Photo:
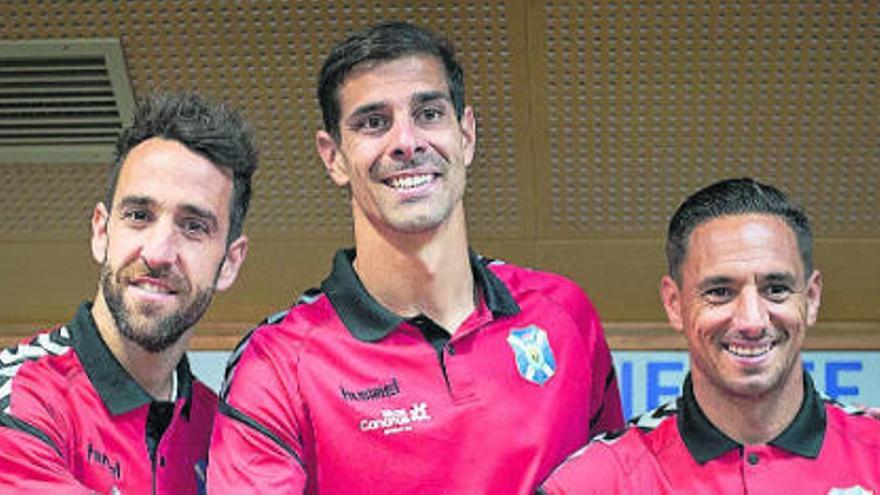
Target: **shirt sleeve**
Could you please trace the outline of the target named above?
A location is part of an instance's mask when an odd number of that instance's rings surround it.
[[[535,495],[593,495],[639,493],[631,490],[621,469],[620,462],[608,446],[599,441],[593,441],[582,449],[571,456],[549,476],[537,491]]]
[[[589,333],[595,336],[593,348],[593,360],[594,372],[592,376],[592,387],[590,433],[591,438],[602,433],[616,431],[624,426],[624,420],[620,393],[612,357],[600,322],[597,316],[591,319]]]
[[[262,326],[246,338],[230,358],[212,435],[207,474],[207,493],[264,494],[283,494],[303,493],[307,484],[307,471],[300,424],[304,412],[296,381],[297,359],[289,341],[285,341],[284,353],[272,348],[272,342],[261,337],[278,329]],[[261,335],[260,329],[268,331]]]
[[[54,495],[77,495],[94,493],[76,480],[70,471],[58,447],[45,432],[9,414],[0,413],[0,493],[50,493]]]

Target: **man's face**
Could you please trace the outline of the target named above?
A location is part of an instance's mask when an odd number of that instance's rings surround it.
[[[246,253],[247,240],[243,236],[226,247],[232,186],[231,175],[176,141],[153,138],[139,144],[130,151],[122,166],[114,196],[112,211],[108,212],[102,203],[96,207],[92,222],[93,231],[92,248],[93,256],[101,265],[100,292],[121,335],[149,352],[160,352],[174,344],[202,315],[210,303],[215,289],[224,290],[230,286]]]
[[[667,276],[661,282],[661,295],[672,327],[683,332],[688,342],[694,386],[708,392],[747,398],[757,398],[798,385],[791,372],[800,368],[800,353],[807,328],[816,321],[821,295],[821,277],[817,271],[806,277],[794,233],[782,219],[772,215],[746,214],[715,218],[696,227],[690,235],[688,250],[681,268],[680,286]]]
[[[338,143],[324,131],[318,132],[317,143],[319,152],[331,177],[338,185],[350,187],[355,222],[366,220],[377,230],[387,229],[404,233],[418,233],[433,230],[441,225],[457,210],[461,211],[466,182],[466,169],[474,156],[475,129],[472,111],[468,106],[459,122],[452,105],[443,66],[436,58],[428,56],[407,56],[401,58],[355,68],[339,89],[341,139]]]

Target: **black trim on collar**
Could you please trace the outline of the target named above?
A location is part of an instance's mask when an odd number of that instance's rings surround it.
[[[826,413],[823,399],[815,389],[814,384],[808,372],[804,371],[804,400],[793,422],[778,436],[768,443],[803,457],[815,459],[819,455],[824,439],[827,424]]]
[[[704,414],[695,399],[690,372],[684,382],[682,395],[678,400],[679,413],[677,423],[681,437],[695,461],[702,465],[735,448],[742,448],[741,444],[731,439],[715,427]],[[804,400],[794,420],[781,434],[768,443],[794,454],[809,458],[817,458],[824,438],[826,423],[826,416],[823,403],[808,373],[804,370]]]
[[[77,354],[86,373],[105,406],[112,415],[119,415],[129,412],[153,401],[152,397],[140,386],[122,366],[104,342],[97,329],[91,314],[92,304],[87,302],[80,305],[74,318],[67,327],[70,331],[74,350]],[[186,355],[185,354],[176,369],[178,381],[178,393],[176,399],[184,398],[185,402],[181,412],[188,418],[191,406],[193,377],[191,373]]]
[[[735,448],[741,447],[741,445],[728,437],[714,426],[705,415],[697,403],[693,391],[693,387],[690,372],[684,382],[682,395],[678,400],[677,406],[680,412],[677,417],[677,425],[683,441],[696,462],[701,465]]]
[[[355,256],[355,249],[341,249],[334,255],[332,273],[321,283],[321,288],[348,330],[356,339],[366,342],[375,342],[385,337],[403,322],[404,318],[389,311],[375,300],[364,287],[352,266]],[[470,262],[476,285],[482,290],[486,304],[495,318],[517,314],[520,309],[507,288],[487,267],[489,261],[469,250]]]

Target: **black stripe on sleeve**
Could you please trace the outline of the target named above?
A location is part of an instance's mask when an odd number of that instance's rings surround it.
[[[244,413],[230,405],[226,401],[220,400],[218,412],[232,419],[240,422],[250,427],[271,439],[275,443],[294,458],[301,467],[305,470],[305,466],[298,454],[287,444],[258,422]]]
[[[608,389],[611,385],[616,379],[615,369],[613,365],[612,365],[606,378],[605,383],[605,387],[603,397],[607,397]],[[605,404],[605,400],[603,400],[600,407],[590,420],[589,425],[591,431],[601,418],[603,413]]]
[[[0,426],[9,428],[29,434],[39,439],[48,445],[61,457],[63,457],[60,450],[47,434],[38,428],[9,414],[4,413],[0,413]]]

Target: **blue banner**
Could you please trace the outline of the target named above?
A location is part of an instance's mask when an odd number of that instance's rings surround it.
[[[673,399],[679,395],[684,377],[689,369],[688,353],[681,351],[657,352],[631,351],[617,351],[613,353],[625,414],[627,418],[652,409],[663,403]],[[819,352],[804,352],[803,357],[804,367],[810,372],[818,389],[836,399],[855,405],[880,406],[880,352],[823,351]]]

